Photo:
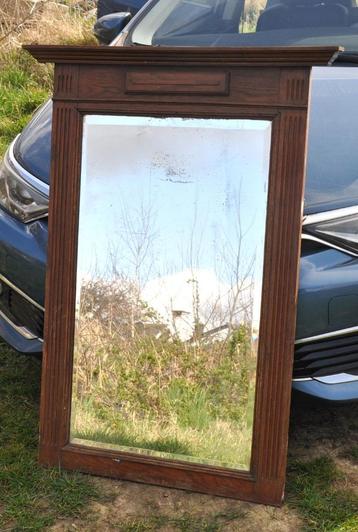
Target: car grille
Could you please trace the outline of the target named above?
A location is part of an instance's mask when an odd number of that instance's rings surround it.
[[[1,282],[0,305],[0,310],[11,322],[20,327],[24,327],[39,338],[43,337],[44,314],[42,310],[35,306],[15,290],[2,281]]]
[[[325,376],[342,373],[358,374],[358,333],[300,344],[296,344],[295,349],[295,354],[293,378],[301,378]]]

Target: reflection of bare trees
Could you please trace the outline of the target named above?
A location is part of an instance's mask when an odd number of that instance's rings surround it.
[[[136,286],[135,296],[131,301],[131,307],[130,311],[131,321],[131,336],[134,337],[136,323],[138,320],[138,309],[141,305],[140,294],[143,285],[149,277],[152,266],[153,256],[151,252],[156,235],[155,232],[155,217],[153,209],[151,205],[146,203],[142,200],[138,208],[131,208],[122,202],[120,218],[120,241],[117,249],[121,250],[121,256],[116,255],[111,257],[113,273],[117,276],[123,276],[123,261],[127,263],[127,272],[126,277],[130,278],[132,283]],[[122,265],[120,272],[118,270],[119,263]]]
[[[155,213],[152,205],[142,200],[138,208],[130,208],[125,204],[121,205],[120,225],[119,229],[120,235],[118,246],[122,253],[118,258],[121,260],[115,263],[115,269],[118,270],[118,265],[122,263],[121,273],[123,276],[123,262],[125,261],[128,265],[128,272],[133,281],[141,288],[148,279],[152,270],[154,258],[153,255],[153,245],[157,236],[157,232],[155,226]]]
[[[250,231],[254,223],[255,215],[244,223],[242,219],[241,208],[241,185],[230,198],[231,208],[235,214],[231,218],[229,226],[224,224],[218,225],[214,239],[214,268],[218,279],[224,279],[226,288],[221,287],[217,294],[209,300],[204,300],[200,297],[201,291],[200,280],[197,275],[203,249],[203,238],[205,230],[198,222],[198,216],[195,208],[188,248],[188,256],[190,260],[193,305],[192,306],[194,334],[199,329],[203,333],[209,329],[226,328],[228,337],[240,324],[250,324],[252,328],[255,291],[255,270],[257,266],[257,260],[255,246],[249,239]],[[205,250],[207,255],[209,250]]]
[[[103,303],[97,302],[95,308],[107,307],[109,332],[114,327],[125,336],[130,335],[133,339],[137,329],[149,330],[148,316],[143,316],[144,306],[156,312],[157,324],[151,324],[153,332],[160,325],[169,329],[174,337],[199,342],[203,339],[214,338],[227,339],[240,324],[248,324],[252,330],[254,299],[256,256],[255,245],[247,240],[255,218],[243,221],[241,211],[241,186],[228,199],[230,215],[224,224],[217,223],[215,228],[211,227],[202,211],[199,217],[197,200],[194,201],[192,217],[188,222],[188,230],[178,241],[178,256],[169,256],[169,264],[165,263],[166,258],[165,251],[166,241],[165,228],[157,231],[155,210],[150,201],[139,200],[137,208],[130,209],[128,205],[121,204],[116,229],[117,237],[108,243],[107,254],[92,269],[92,282],[84,285],[81,300],[85,297],[93,306],[93,297],[102,298]],[[146,294],[148,284],[158,284],[157,296]],[[213,244],[215,256],[209,259],[210,268],[200,268],[201,264],[207,264],[212,250],[206,248],[209,242]],[[174,290],[183,292],[180,303],[173,301]],[[178,282],[182,282],[182,290],[177,288]],[[181,272],[179,264],[187,268]],[[171,275],[163,273],[175,270]],[[159,272],[153,278],[153,271]],[[90,289],[91,298],[87,293]]]
[[[248,255],[246,249],[252,249],[251,243],[247,243],[248,236],[253,220],[247,220],[245,225],[243,224],[240,205],[241,201],[241,190],[239,190],[237,195],[233,197],[233,207],[235,211],[235,222],[232,226],[230,236],[224,235],[222,242],[221,254],[226,270],[226,274],[230,279],[229,313],[227,319],[230,333],[238,322],[252,323],[253,299],[253,293],[254,281],[253,277],[256,263],[256,253],[255,251]]]

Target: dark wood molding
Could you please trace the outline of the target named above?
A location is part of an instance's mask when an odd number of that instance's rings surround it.
[[[83,47],[73,46],[41,45],[24,45],[25,49],[40,62],[74,64],[118,64],[147,65],[148,60],[153,65],[171,65],[175,66],[188,65],[193,66],[205,63],[209,65],[242,66],[246,65],[255,66],[300,66],[327,65],[332,63],[343,48],[335,46],[317,47],[253,47],[233,48],[169,47],[109,47],[89,46]]]
[[[136,481],[170,486],[276,505],[281,504],[284,493],[295,322],[306,149],[307,123],[311,65],[329,64],[337,48],[309,49],[212,49],[208,50],[83,48],[63,47],[26,47],[37,59],[56,62],[55,75],[48,264],[46,288],[46,310],[40,430],[40,461],[44,464]],[[272,136],[262,304],[251,468],[248,472],[157,458],[136,454],[96,449],[70,443],[70,418],[75,310],[78,222],[81,170],[82,120],[85,114],[239,118],[266,119],[272,121]],[[176,72],[181,82],[179,90],[173,88]]]

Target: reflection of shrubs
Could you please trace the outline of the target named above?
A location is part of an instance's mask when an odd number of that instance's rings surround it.
[[[102,279],[97,279],[82,283],[81,290],[81,299],[79,313],[81,322],[88,318],[101,327],[105,327],[110,335],[113,331],[118,335],[124,338],[134,337],[135,329],[145,324],[155,324],[158,320],[155,311],[140,299],[138,289],[134,283],[120,279],[112,281],[106,281]]]
[[[199,458],[218,459],[224,462],[248,464],[250,455],[253,393],[254,389],[255,357],[251,355],[250,331],[248,327],[241,326],[233,331],[228,339],[209,342],[184,342],[168,335],[157,337],[135,332],[133,337],[114,327],[109,335],[107,323],[99,311],[94,314],[97,318],[88,315],[80,318],[77,325],[81,332],[77,337],[75,357],[74,395],[74,433],[87,439],[162,451],[175,448],[186,449],[185,453]],[[220,446],[221,437],[231,442],[226,448]]]
[[[229,352],[230,356],[236,358],[238,362],[237,373],[237,384],[236,386],[239,392],[239,397],[235,412],[238,420],[246,419],[247,410],[248,408],[250,384],[250,361],[252,363],[252,340],[251,329],[246,325],[240,325],[232,334],[229,345]]]
[[[97,411],[103,411],[101,405],[114,408],[124,420],[135,412],[139,417],[154,416],[166,422],[174,418],[179,425],[196,427],[198,429],[213,419],[223,419],[246,423],[250,384],[253,380],[254,361],[251,355],[251,336],[248,327],[242,326],[233,331],[228,341],[216,341],[211,344],[192,344],[166,337],[158,338],[136,334],[132,339],[129,335],[112,328],[112,335],[108,334],[107,317],[104,318],[100,306],[91,319],[84,317],[80,319],[81,334],[77,336],[75,388],[79,401],[91,395]],[[123,298],[122,310],[127,309],[128,299]],[[116,317],[121,321],[126,316]]]
[[[244,358],[249,356],[251,352],[251,331],[249,327],[244,324],[233,330],[229,339],[228,352],[231,357],[235,357],[240,352]]]
[[[179,426],[192,428],[198,430],[207,429],[213,419],[210,410],[210,396],[207,390],[201,386],[191,385],[183,379],[175,379],[169,385],[164,399],[167,403],[168,411],[174,413],[177,422]]]

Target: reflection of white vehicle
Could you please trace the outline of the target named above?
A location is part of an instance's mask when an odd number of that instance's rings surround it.
[[[235,294],[237,287],[233,287],[220,281],[213,270],[193,270],[187,269],[181,272],[151,280],[145,286],[142,292],[142,298],[149,306],[155,310],[159,318],[163,320],[171,334],[183,341],[191,340],[198,336],[212,340],[226,339],[231,324],[246,320],[251,306],[252,294],[252,287],[250,281],[240,288],[240,297],[236,299]]]

